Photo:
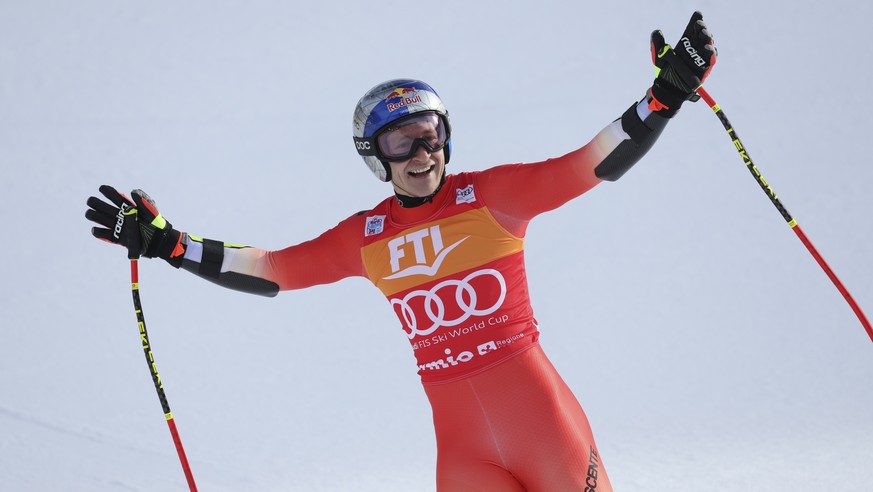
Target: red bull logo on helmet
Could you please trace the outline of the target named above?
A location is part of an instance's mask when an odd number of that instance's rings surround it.
[[[415,88],[404,88],[400,87],[393,90],[385,99],[386,102],[396,99],[400,99],[400,101],[386,104],[389,112],[392,112],[405,106],[416,103],[421,102],[422,100],[421,96],[415,93],[419,90]]]

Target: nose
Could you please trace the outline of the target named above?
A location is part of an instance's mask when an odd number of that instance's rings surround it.
[[[420,144],[416,146],[415,152],[411,160],[420,162],[425,161],[429,159],[432,153],[423,145]]]

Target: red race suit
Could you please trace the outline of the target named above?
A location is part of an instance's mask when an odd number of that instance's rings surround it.
[[[601,182],[595,170],[608,160],[611,167],[620,159],[636,161],[652,144],[637,146],[616,119],[585,146],[564,156],[536,163],[503,165],[482,171],[449,175],[431,203],[404,209],[393,195],[368,211],[352,215],[315,239],[275,251],[227,244],[188,236],[183,267],[227,287],[268,295],[358,276],[366,277],[383,293],[399,320],[400,332],[409,340],[424,387],[433,408],[438,449],[437,484],[439,492],[501,490],[610,492],[610,488],[586,416],[573,394],[554,369],[538,343],[539,332],[531,306],[524,262],[524,237],[530,220],[571,200]],[[635,110],[644,121],[647,116],[643,101]]]

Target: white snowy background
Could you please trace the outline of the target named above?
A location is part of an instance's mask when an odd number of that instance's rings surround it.
[[[2,221],[0,279],[0,491],[177,491],[188,490],[142,354],[130,297],[128,264],[123,249],[95,241],[84,217],[85,201],[102,184],[147,190],[173,225],[198,235],[273,249],[310,239],[357,210],[369,208],[391,192],[367,171],[351,144],[352,109],[362,93],[380,81],[407,75],[435,85],[452,113],[454,134],[452,173],[556,156],[580,147],[642,95],[653,79],[648,43],[653,28],[675,43],[694,9],[702,10],[721,54],[707,87],[732,121],[762,173],[867,313],[873,315],[873,164],[870,160],[870,2],[630,1],[335,1],[1,1],[0,8],[0,210]],[[687,103],[646,158],[617,183],[608,183],[531,223],[527,244],[529,278],[543,345],[587,411],[616,491],[873,491],[873,345],[849,307],[756,184],[707,105]],[[407,341],[382,295],[362,278],[263,299],[225,290],[156,260],[140,265],[143,306],[160,372],[200,491],[434,491],[435,446],[430,413]]]

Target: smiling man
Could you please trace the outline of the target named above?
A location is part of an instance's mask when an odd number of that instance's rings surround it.
[[[424,112],[403,120],[380,132],[377,145],[386,159],[390,159],[392,182],[397,194],[412,197],[430,197],[436,192],[444,177],[445,169],[445,153],[440,151],[446,144],[448,137],[448,122],[442,115],[432,112]]]
[[[605,180],[616,181],[648,151],[684,101],[692,98],[716,61],[716,52],[700,13],[694,13],[675,52],[656,30],[652,35],[652,56],[657,75],[647,94],[581,148],[563,156],[536,163],[503,165],[476,172],[446,174],[451,155],[451,126],[449,114],[437,92],[430,85],[415,79],[398,79],[379,84],[366,93],[355,108],[353,134],[356,149],[376,178],[393,184],[394,194],[367,211],[354,214],[313,240],[272,251],[201,238],[173,229],[144,192],[135,189],[130,200],[107,185],[99,188],[112,204],[91,196],[86,217],[102,226],[91,231],[98,238],[128,247],[129,256],[158,257],[220,285],[250,293],[273,296],[280,291],[305,288],[354,276],[366,277],[385,295],[412,347],[422,384],[432,407],[438,452],[436,481],[438,492],[487,491],[566,491],[607,492],[612,490],[585,413],[538,343],[539,329],[531,307],[524,262],[524,239],[529,222],[539,214],[557,208]]]

